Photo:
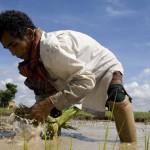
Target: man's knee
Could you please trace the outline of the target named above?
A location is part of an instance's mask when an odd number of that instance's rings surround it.
[[[114,84],[122,84],[122,80],[123,76],[121,72],[119,71],[117,71],[113,73],[112,82],[111,80],[110,86]]]

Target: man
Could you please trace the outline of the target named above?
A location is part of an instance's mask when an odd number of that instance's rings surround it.
[[[4,48],[9,49],[13,56],[15,56],[23,60],[18,67],[21,74],[26,77],[25,83],[30,89],[34,91],[37,102],[33,106],[29,115],[28,118],[35,119],[39,122],[43,122],[49,114],[54,108],[60,111],[65,108],[70,107],[75,105],[86,111],[91,113],[98,117],[104,117],[105,107],[107,104],[113,113],[117,129],[121,142],[135,142],[137,141],[133,110],[131,104],[131,99],[125,90],[122,84],[123,70],[121,63],[117,59],[111,51],[101,45],[89,36],[79,32],[68,30],[51,32],[47,33],[36,27],[25,13],[14,10],[9,10],[1,13],[0,16],[0,40]],[[56,114],[57,110],[53,113]]]

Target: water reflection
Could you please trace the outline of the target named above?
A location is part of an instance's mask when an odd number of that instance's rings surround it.
[[[118,150],[138,150],[138,148],[138,144],[136,143],[134,144],[118,144]],[[144,149],[144,146],[143,148],[143,150],[145,150]],[[140,150],[142,150],[142,149],[139,149]]]
[[[14,138],[14,137],[16,134],[17,133],[12,130],[6,131],[1,131],[0,129],[0,139],[7,138]]]

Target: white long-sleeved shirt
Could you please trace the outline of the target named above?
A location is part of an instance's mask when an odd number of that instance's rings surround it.
[[[106,48],[102,46],[96,41],[87,35],[79,32],[68,30],[61,30],[63,31],[49,32],[50,33],[43,32],[40,43],[40,58],[49,74],[49,81],[59,92],[49,97],[50,98],[55,107],[61,110],[67,107],[72,106],[76,104],[80,104],[81,108],[86,111],[91,113],[97,116],[102,116],[105,110],[105,105],[107,98],[107,91],[112,78],[112,73],[115,71],[119,71],[123,73],[123,69],[122,66],[113,53]]]

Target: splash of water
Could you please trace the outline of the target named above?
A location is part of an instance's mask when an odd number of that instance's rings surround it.
[[[15,120],[14,119],[14,114],[12,114],[12,115],[8,117],[3,120],[1,120],[0,125],[0,136],[1,140],[5,140],[5,143],[7,140],[7,143],[14,143],[20,145],[21,145],[25,142],[23,141],[27,141],[27,142],[34,139],[40,139],[40,134],[43,129],[43,127],[40,123],[39,126],[35,127],[32,125],[30,120],[20,118],[20,120],[19,121]]]

